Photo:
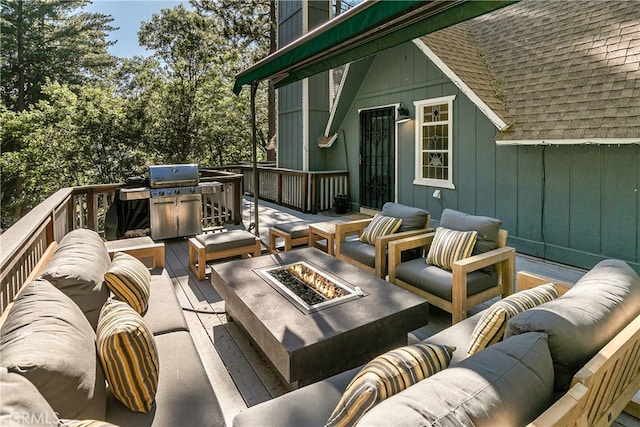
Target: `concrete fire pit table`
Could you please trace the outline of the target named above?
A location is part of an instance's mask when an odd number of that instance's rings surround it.
[[[407,344],[407,333],[428,324],[428,304],[426,300],[313,248],[304,248],[290,252],[222,263],[213,266],[211,276],[212,285],[225,301],[227,315],[249,336],[251,341],[273,366],[285,384],[290,388],[300,387],[363,364],[385,351]],[[355,295],[331,305],[307,311],[274,285],[265,275],[265,270],[302,262],[357,291]]]

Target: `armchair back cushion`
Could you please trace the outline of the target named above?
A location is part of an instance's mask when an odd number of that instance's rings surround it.
[[[446,228],[461,231],[468,231],[475,230],[477,233],[477,241],[472,252],[472,255],[480,254],[497,248],[499,231],[503,221],[494,218],[483,216],[477,216],[471,215],[451,209],[445,208],[441,216],[440,226]]]
[[[402,223],[397,232],[401,232],[415,230],[424,228],[429,225],[426,223],[429,215],[427,211],[422,209],[391,202],[388,202],[383,205],[381,215],[393,217],[402,219]]]
[[[554,300],[516,315],[508,322],[504,337],[525,333],[530,331],[543,332],[549,336],[549,346],[553,360],[555,373],[555,390],[559,392],[568,390],[572,379],[579,369],[632,320],[640,314],[640,279],[633,269],[623,261],[608,259],[600,262],[588,272],[562,296]]]

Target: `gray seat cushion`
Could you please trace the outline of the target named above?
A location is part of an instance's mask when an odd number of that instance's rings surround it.
[[[206,248],[207,253],[239,248],[254,245],[255,243],[255,236],[250,232],[243,230],[231,230],[224,232],[198,235],[196,237]]]
[[[397,264],[396,268],[396,278],[401,280],[425,291],[450,301],[452,300],[452,284],[453,276],[452,272],[427,264],[424,258],[421,258]],[[467,275],[467,291],[468,296],[473,295],[494,286],[497,282],[497,278],[494,273],[490,274],[483,271],[474,271]]]
[[[483,316],[484,310],[464,320],[454,324],[424,340],[425,343],[451,346],[457,349],[453,354],[451,362],[449,366],[452,367],[469,357],[467,350],[475,327]]]
[[[3,366],[0,370],[0,388],[2,395],[2,403],[0,406],[0,425],[5,426],[18,426],[37,425],[40,427],[59,427],[59,421],[57,416],[49,404],[30,381],[19,374],[10,372]]]
[[[109,290],[104,281],[104,274],[109,269],[111,261],[107,250],[101,238],[96,232],[86,229],[75,229],[64,236],[53,256],[43,271],[41,276],[59,289],[68,296],[78,305],[95,331],[100,311],[109,296]]]
[[[528,333],[499,343],[475,354],[455,366],[444,370],[410,387],[375,406],[360,420],[359,425],[374,426],[431,426],[435,425],[516,426],[526,425],[546,409],[553,401],[553,368],[545,333]]]
[[[158,335],[170,332],[181,331],[189,331],[182,309],[173,287],[172,281],[165,269],[153,269],[151,276],[151,290],[149,302],[149,307],[143,318],[143,319],[153,334]]]
[[[375,268],[375,246],[362,242],[359,240],[351,240],[347,241],[341,242],[340,249],[341,254],[344,255],[365,265]]]
[[[183,331],[177,331],[156,336],[155,340],[158,351],[160,365],[158,387],[153,408],[149,413],[132,412],[116,399],[112,393],[108,392],[106,420],[121,427],[130,426],[224,426],[224,418],[219,403],[202,364],[198,353],[189,332]]]
[[[45,280],[36,280],[26,285],[17,296],[0,332],[0,361],[12,372],[18,372],[34,384],[60,418],[91,419],[104,419],[106,404],[106,391],[104,374],[96,356],[95,333],[82,312],[70,298]]]
[[[292,222],[278,223],[272,227],[282,231],[291,235],[291,238],[294,239],[300,238],[308,236],[308,228],[310,224],[313,224],[313,221],[296,221]]]
[[[640,279],[633,269],[621,260],[606,260],[599,263],[583,276],[572,288],[559,298],[514,316],[508,323],[505,333],[505,338],[530,331],[545,332],[549,337],[549,345],[553,359],[555,372],[555,389],[560,392],[568,389],[572,378],[579,369],[632,320],[640,314]]]
[[[402,219],[402,223],[397,232],[401,232],[425,228],[429,224],[426,224],[428,213],[426,210],[391,202],[387,202],[383,206],[381,214],[385,216],[389,216]]]
[[[284,395],[249,408],[236,415],[233,420],[233,427],[277,426],[283,427],[320,426],[324,425],[341,398],[344,391],[349,383],[361,369],[358,367],[334,376],[327,379],[293,391]]]
[[[451,209],[445,208],[441,216],[440,226],[450,229],[461,231],[469,231],[473,230],[477,231],[477,240],[473,250],[472,255],[480,254],[497,248],[499,231],[502,223],[499,219],[483,216],[477,216],[471,215]]]

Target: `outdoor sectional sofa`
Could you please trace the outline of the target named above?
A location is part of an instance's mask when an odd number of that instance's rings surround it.
[[[0,425],[58,425],[58,419],[104,420],[120,426],[179,426],[224,426],[224,418],[218,401],[195,346],[168,273],[162,268],[152,268],[148,308],[142,318],[153,336],[158,355],[159,372],[155,400],[149,413],[134,412],[123,405],[105,384],[105,376],[96,352],[96,327],[101,307],[109,296],[109,290],[103,282],[103,277],[110,265],[109,253],[98,234],[86,229],[77,229],[64,236],[59,245],[53,243],[32,275],[38,277],[24,286],[9,309],[3,313],[0,348],[0,374],[3,392]]]
[[[631,399],[640,386],[640,277],[625,263],[618,260],[606,260],[599,263],[574,285],[556,283],[560,297],[517,314],[508,320],[504,339],[469,356],[467,350],[475,328],[485,312],[481,312],[430,337],[423,342],[456,347],[449,367],[376,404],[360,419],[357,425],[394,426],[435,425],[518,426],[530,423],[541,426],[558,425],[574,425],[578,419],[585,425],[609,425]],[[234,427],[261,425],[300,426],[325,425],[359,367],[247,409],[234,417]],[[519,291],[550,280],[523,273],[518,276]]]

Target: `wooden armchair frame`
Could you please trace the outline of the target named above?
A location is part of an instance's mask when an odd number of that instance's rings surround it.
[[[388,260],[387,251],[389,243],[393,241],[419,235],[432,230],[428,226],[431,220],[428,214],[425,223],[425,228],[396,233],[376,238],[375,249],[375,269],[369,266],[347,256],[341,252],[341,245],[349,235],[361,235],[363,230],[369,225],[373,218],[352,221],[336,224],[336,241],[335,256],[339,259],[344,261],[376,276],[384,279],[388,272]]]
[[[528,426],[552,426],[556,427],[573,426],[608,426],[624,411],[636,416],[640,411],[638,400],[640,385],[640,316],[637,316],[574,375],[570,390]],[[561,296],[573,285],[550,278],[522,271],[518,273],[518,290],[530,289],[541,284],[552,282],[556,285]]]
[[[452,325],[466,318],[468,309],[498,296],[506,297],[515,291],[515,249],[506,246],[508,232],[500,229],[498,237],[498,248],[455,262],[452,267],[453,278],[452,283],[452,302],[432,294],[396,278],[396,267],[401,261],[401,255],[403,251],[422,247],[427,251],[433,240],[435,233],[430,233],[398,240],[389,243],[389,282],[401,287],[425,298],[432,304],[452,314]],[[495,266],[498,279],[498,283],[490,288],[471,296],[467,296],[467,274],[491,266]]]

